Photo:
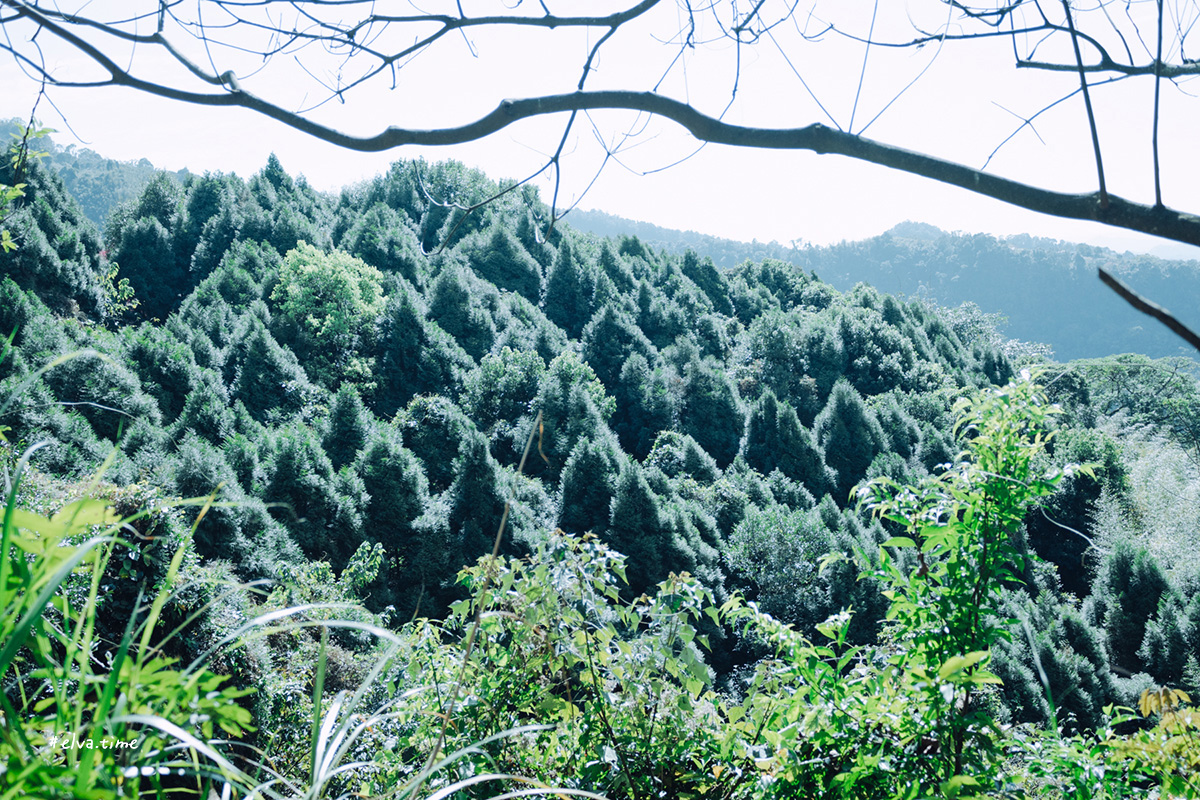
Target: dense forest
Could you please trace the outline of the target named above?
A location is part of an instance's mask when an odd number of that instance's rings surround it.
[[[1197,325],[1195,309],[1200,308],[1200,261],[1182,261],[1024,235],[999,238],[985,234],[950,233],[924,223],[903,222],[878,237],[826,246],[746,243],[695,233],[670,230],[593,211],[572,211],[568,219],[580,229],[605,235],[636,234],[647,245],[681,255],[689,249],[712,258],[718,267],[733,267],[747,260],[777,259],[806,268],[837,289],[848,291],[861,281],[899,297],[922,298],[944,306],[976,305],[1002,335],[1046,346],[1060,360],[1102,357],[1128,351],[1159,357],[1189,354],[1185,344],[1169,331],[1132,308],[1096,279],[1099,266],[1133,286],[1137,292],[1164,305],[1189,325]]]
[[[709,257],[547,225],[547,209],[528,187],[464,214],[499,184],[456,163],[396,162],[387,174],[328,196],[287,173],[274,157],[254,177],[155,173],[146,180],[92,157],[73,160],[69,177],[35,160],[0,182],[25,186],[4,222],[16,248],[0,256],[0,421],[7,496],[0,588],[5,605],[3,784],[34,794],[89,797],[228,791],[274,796],[455,792],[485,796],[548,785],[614,797],[1138,796],[1199,794],[1200,734],[1187,694],[1200,690],[1200,402],[1191,361],[1130,355],[1047,363],[1044,349],[1005,339],[979,307],[944,307],[859,284],[840,292],[817,277],[844,274],[862,253],[929,281],[996,240],[937,239],[919,260],[894,238],[807,252],[804,267],[769,258],[719,269]],[[1049,297],[1051,278],[1004,263],[1017,304]],[[60,747],[64,734],[118,741],[122,731],[143,731],[140,751]],[[83,210],[63,179],[109,201]]]

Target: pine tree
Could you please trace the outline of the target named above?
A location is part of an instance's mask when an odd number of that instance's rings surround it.
[[[431,289],[429,297],[429,316],[445,331],[450,334],[465,351],[477,360],[491,350],[496,338],[496,326],[489,311],[482,306],[466,271],[456,267],[446,266],[438,276]]]
[[[693,251],[689,250],[684,254],[681,266],[682,273],[694,282],[710,300],[714,309],[717,313],[729,316],[733,314],[733,307],[729,297],[728,288],[721,274],[717,269],[710,257],[706,256],[701,260]]]
[[[674,429],[678,414],[676,393],[672,390],[670,378],[661,370],[652,371],[646,359],[639,353],[633,353],[622,368],[615,393],[617,412],[612,424],[624,450],[638,458],[644,458],[649,452],[659,432]]]
[[[1145,671],[1146,665],[1137,657],[1146,635],[1147,625],[1158,610],[1160,602],[1169,589],[1169,582],[1156,560],[1145,550],[1137,548],[1135,544],[1123,540],[1118,542],[1113,551],[1105,557],[1093,586],[1093,592],[1084,608],[1094,624],[1104,627],[1110,659],[1114,665],[1131,673]]]
[[[297,411],[302,407],[304,396],[311,389],[306,374],[292,353],[279,345],[258,319],[254,319],[237,347],[241,352],[240,361],[233,387],[232,397],[243,402],[254,418],[259,421]]]
[[[542,290],[542,274],[540,266],[503,224],[495,224],[489,237],[481,235],[476,246],[467,250],[471,265],[480,277],[491,282],[499,288],[518,293],[534,304],[540,302]]]
[[[365,538],[382,544],[388,556],[372,591],[372,598],[376,605],[404,602],[413,586],[423,583],[437,584],[445,575],[446,541],[436,536],[424,536],[417,524],[429,501],[427,481],[420,462],[411,451],[403,447],[399,432],[389,426],[380,426],[366,446],[356,466],[368,497],[363,516]]]
[[[420,284],[420,267],[423,260],[416,234],[411,227],[407,216],[402,212],[398,212],[382,202],[377,202],[366,212],[355,215],[353,224],[346,232],[339,243],[340,247],[366,263],[386,273],[397,273],[415,285]]]
[[[291,531],[296,541],[309,558],[327,560],[338,570],[344,565],[362,541],[361,505],[366,499],[356,496],[354,485],[337,480],[330,462],[310,430],[298,426],[285,429],[278,435],[271,474],[264,491],[264,500],[279,505],[271,509],[271,513]]]
[[[481,556],[491,552],[505,504],[502,473],[489,452],[486,438],[476,430],[465,435],[454,463],[455,478],[447,493],[450,505],[449,521],[455,556],[451,561],[451,568],[456,569],[472,563]],[[506,539],[504,552],[512,552],[511,539]]]
[[[745,422],[745,415],[736,390],[728,376],[715,361],[702,362],[697,358],[688,363],[685,373],[685,386],[680,414],[681,430],[696,440],[716,461],[720,467],[728,466],[737,454]]]
[[[464,377],[475,365],[470,356],[441,327],[426,320],[426,308],[417,291],[408,282],[401,282],[392,290],[381,328],[381,353],[376,374],[379,384],[375,392],[374,409],[379,416],[388,417],[406,405],[416,394],[442,394],[456,398],[460,393]]]
[[[543,413],[543,428],[540,434],[541,451],[549,462],[543,466],[534,461],[530,474],[537,475],[543,468],[552,476],[558,476],[579,440],[594,438],[607,428],[606,419],[611,418],[615,405],[590,367],[573,352],[568,351],[553,359],[542,378],[540,390],[535,406]]]
[[[146,216],[124,226],[117,246],[110,251],[119,268],[119,275],[128,280],[139,302],[138,311],[146,318],[165,319],[178,305],[191,288],[189,277],[176,261],[172,234],[155,217]]]
[[[712,457],[691,436],[675,431],[663,431],[656,438],[652,448],[644,463],[646,467],[654,467],[660,470],[669,478],[690,477],[702,483],[714,483],[720,476],[720,470]]]
[[[582,331],[582,354],[584,359],[594,370],[606,387],[616,387],[623,366],[632,354],[637,353],[651,363],[656,357],[655,348],[636,325],[628,316],[611,306],[605,306],[599,310]]]
[[[396,416],[395,423],[403,434],[405,445],[417,456],[424,466],[431,492],[442,492],[450,486],[455,476],[455,462],[462,451],[463,443],[477,431],[473,423],[454,402],[444,397],[423,395],[415,398]]]

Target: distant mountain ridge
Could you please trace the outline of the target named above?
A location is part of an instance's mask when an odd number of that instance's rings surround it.
[[[973,302],[986,312],[1000,314],[1009,321],[1005,334],[1016,339],[1047,343],[1061,360],[1097,357],[1134,351],[1151,356],[1196,355],[1160,323],[1134,310],[1097,280],[1097,267],[1102,267],[1126,281],[1142,295],[1168,308],[1186,324],[1200,327],[1200,262],[1174,260],[1024,234],[1000,238],[985,234],[949,233],[927,223],[907,221],[878,236],[856,242],[800,247],[731,240],[692,232],[681,232],[593,211],[573,212],[567,218],[575,227],[603,235],[637,235],[644,243],[672,252],[693,251],[727,270],[746,260],[779,259],[810,270],[842,292],[863,281],[886,293],[924,298],[948,307]]]

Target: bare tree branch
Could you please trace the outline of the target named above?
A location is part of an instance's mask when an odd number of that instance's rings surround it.
[[[563,157],[579,113],[618,109],[638,114],[635,125],[655,116],[678,123],[700,143],[837,154],[928,178],[1034,211],[1067,218],[1090,220],[1200,246],[1200,216],[1162,207],[1160,190],[1152,207],[1110,194],[1104,179],[1087,74],[1106,70],[1111,75],[1093,87],[1140,75],[1167,80],[1200,73],[1200,65],[1183,57],[1182,24],[1171,48],[1162,43],[1153,64],[1134,64],[1126,39],[1141,33],[1107,11],[1105,3],[1074,12],[1067,1],[1052,19],[1041,6],[1056,9],[1059,4],[1012,0],[999,5],[943,0],[946,17],[939,30],[905,43],[876,41],[874,26],[867,34],[852,120],[856,120],[868,55],[873,47],[915,47],[1010,36],[1018,68],[1077,71],[1088,109],[1100,187],[1098,193],[1076,194],[1054,191],[1007,179],[930,154],[901,148],[819,124],[777,129],[726,122],[741,75],[741,49],[757,42],[776,51],[822,112],[812,75],[788,45],[797,37],[805,44],[817,42],[828,32],[855,37],[787,0],[779,8],[754,0],[740,10],[728,4],[683,2],[669,44],[680,50],[663,75],[684,73],[693,49],[712,35],[702,32],[698,18],[703,15],[736,50],[735,82],[730,104],[716,116],[668,95],[661,79],[652,92],[634,89],[586,90],[600,47],[608,47],[618,31],[660,5],[660,0],[641,0],[608,15],[562,15],[550,12],[551,2],[513,8],[513,13],[469,16],[462,12],[430,14],[357,14],[353,0],[215,0],[204,7],[228,19],[185,18],[186,3],[154,3],[151,10],[116,21],[85,17],[86,3],[77,12],[24,0],[0,0],[5,34],[0,49],[12,53],[19,64],[54,87],[117,86],[196,105],[246,108],[339,147],[375,153],[411,145],[454,146],[493,135],[522,120],[565,114],[557,144],[545,154],[555,180],[555,209]],[[219,56],[257,54],[263,64],[280,55],[297,56],[301,49],[337,63],[333,74],[307,69],[328,93],[327,102],[387,70],[392,73],[450,33],[497,27],[552,30],[570,28],[601,32],[581,56],[582,69],[574,92],[508,99],[467,124],[424,128],[392,126],[372,135],[355,135],[317,122],[292,106],[252,91],[252,76],[229,69]],[[100,79],[64,79],[42,60],[37,39],[53,35],[104,72]],[[136,71],[112,43],[157,50],[188,71],[177,85],[158,72]],[[1064,44],[1069,36],[1076,63],[1057,63],[1037,51],[1048,42]],[[1080,30],[1076,19],[1099,9],[1105,16],[1090,32]],[[1118,63],[1108,54],[1114,32],[1123,47],[1129,63]],[[9,35],[10,27],[28,23],[35,31],[22,42]],[[342,68],[360,56],[365,68],[343,75]],[[792,41],[783,41],[783,20],[793,21]],[[1017,115],[1028,127],[1041,111]],[[1095,63],[1084,63],[1083,47],[1093,48]],[[605,145],[605,162],[615,159],[616,149]],[[383,38],[390,25],[405,33]],[[1183,62],[1165,64],[1165,52]],[[889,7],[877,3],[880,16]],[[189,50],[187,36],[198,42]]]
[[[1157,319],[1199,351],[1200,349],[1200,337],[1165,309],[1149,300],[1140,296],[1126,285],[1102,268],[1099,268],[1099,278],[1123,299],[1136,309]]]

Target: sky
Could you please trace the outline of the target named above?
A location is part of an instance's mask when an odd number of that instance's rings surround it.
[[[761,19],[783,20],[751,46],[736,48],[716,27],[721,18],[698,18],[695,47],[681,48],[672,39],[687,22],[685,7],[667,0],[611,39],[598,57],[587,88],[654,88],[717,115],[729,103],[726,119],[750,126],[791,127],[818,121],[865,132],[868,137],[981,167],[995,148],[1030,116],[1078,88],[1075,74],[1013,68],[1014,44],[1006,38],[909,48],[867,48],[852,36],[907,41],[916,29],[961,31],[961,24],[936,0],[878,4],[862,0],[810,1],[789,19],[775,0],[762,3]],[[1180,257],[1200,257],[1200,250],[1102,226],[1034,214],[952,187],[841,157],[698,144],[671,122],[606,111],[580,120],[564,140],[559,201],[669,227],[734,239],[822,244],[877,235],[905,219],[954,231],[1036,235]],[[333,191],[379,173],[398,158],[456,159],[498,178],[523,178],[537,170],[563,137],[564,117],[522,122],[481,141],[449,148],[404,149],[370,155],[342,150],[246,110],[194,106],[117,88],[57,88],[39,103],[37,113],[61,144],[78,144],[120,161],[146,158],[161,168],[254,174],[273,151],[292,174],[302,174],[318,189]],[[464,122],[488,112],[503,98],[573,90],[584,55],[596,32],[505,30],[447,37],[399,71],[395,89],[386,75],[310,112],[313,118],[351,133],[372,134],[391,124],[423,128]],[[997,152],[988,170],[1051,189],[1093,192],[1097,176],[1082,102],[1077,94],[1040,115]],[[1110,192],[1144,202],[1153,199],[1150,142],[1153,80],[1140,78],[1093,90]],[[1200,211],[1200,159],[1194,158],[1194,131],[1200,130],[1200,105],[1190,94],[1200,85],[1166,83],[1162,96],[1161,151],[1165,202],[1174,207]],[[311,49],[282,55],[270,63],[231,51],[216,51],[253,91],[296,109],[325,96],[309,76],[331,76],[339,66],[325,53]],[[28,117],[39,88],[6,59],[0,61],[0,115]],[[113,51],[147,78],[201,86],[146,47],[133,51],[120,45]],[[84,58],[39,36],[49,67],[76,80],[96,76]],[[1168,31],[1167,58],[1185,56],[1190,20],[1175,17],[1175,33]],[[1071,57],[1051,40],[1033,52],[1046,60]],[[1135,61],[1147,61],[1134,30],[1125,37]],[[382,31],[378,45],[405,43],[406,31]],[[481,0],[466,5],[468,14],[491,13],[500,7]],[[86,8],[100,14],[134,4],[94,2]],[[547,201],[556,189],[546,174],[534,181]],[[11,24],[3,34],[18,44],[27,32]],[[605,155],[600,140],[619,150],[594,177]],[[1018,49],[1036,44],[1019,36]]]

